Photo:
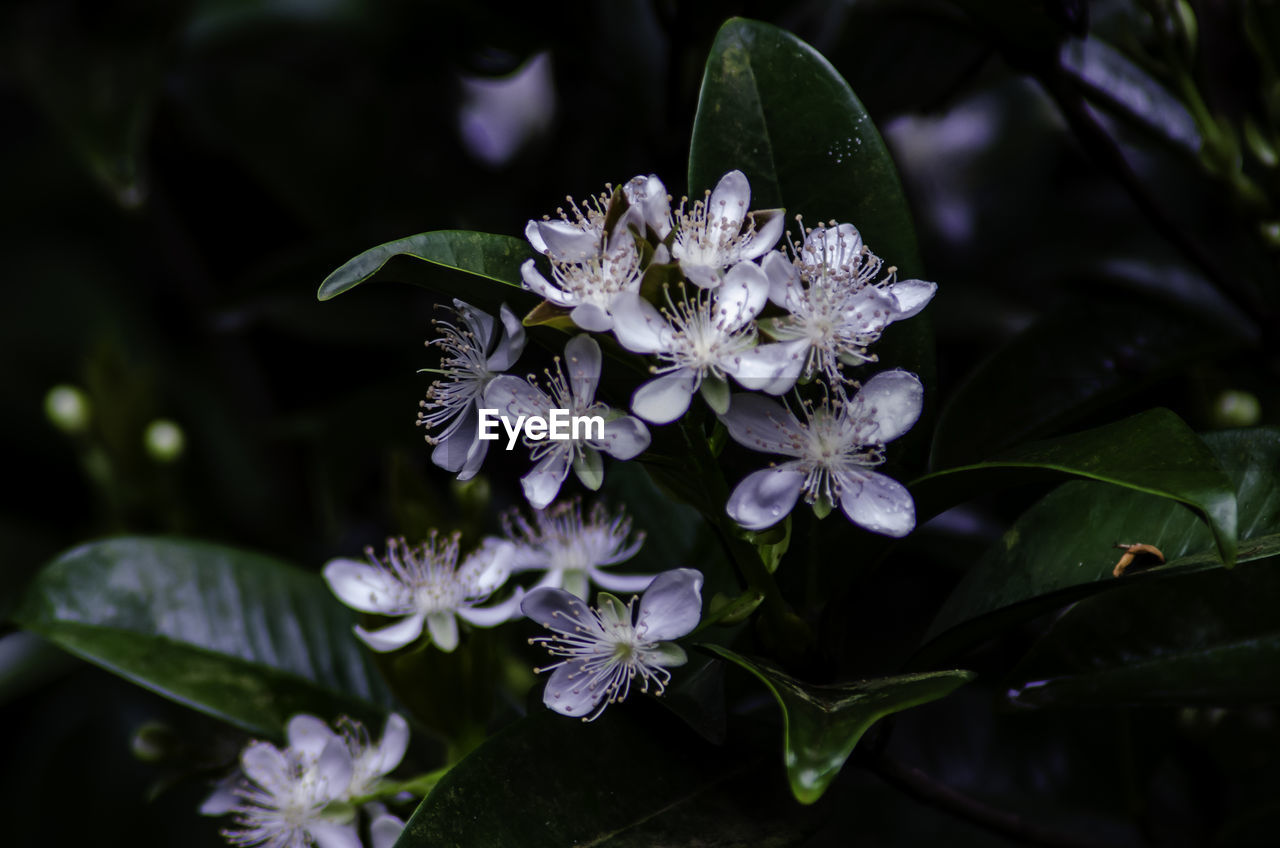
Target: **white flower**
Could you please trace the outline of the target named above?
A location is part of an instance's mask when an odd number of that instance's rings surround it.
[[[512,422],[520,416],[539,416],[549,419],[551,409],[568,409],[570,418],[599,416],[604,419],[603,435],[597,439],[594,428],[588,427],[580,434],[587,438],[524,440],[536,465],[521,481],[528,502],[539,510],[546,507],[556,496],[571,467],[585,486],[597,490],[603,481],[602,451],[622,460],[629,460],[643,452],[650,444],[650,434],[642,422],[631,416],[619,414],[595,399],[602,363],[600,347],[590,336],[583,334],[570,339],[565,348],[569,374],[567,378],[557,357],[554,371],[546,371],[550,395],[534,384],[513,376],[496,377],[485,393],[485,408],[496,408]]]
[[[454,305],[456,321],[432,320],[440,335],[426,344],[442,348],[442,360],[438,369],[422,369],[440,374],[444,378],[431,383],[416,423],[429,429],[444,426],[443,431],[425,438],[433,445],[432,460],[436,465],[458,474],[458,479],[467,481],[477,473],[486,455],[488,442],[477,438],[479,402],[485,388],[495,375],[508,369],[516,362],[525,345],[525,334],[521,321],[503,304],[500,310],[502,329],[497,329],[492,316],[455,298]]]
[[[414,549],[402,539],[388,539],[385,560],[379,560],[371,549],[365,551],[370,563],[338,558],[327,563],[322,573],[333,593],[346,605],[360,611],[404,619],[379,630],[369,631],[358,625],[354,629],[357,636],[375,652],[389,652],[415,642],[426,626],[435,645],[447,653],[455,649],[459,640],[457,617],[479,627],[495,626],[514,616],[519,595],[492,607],[476,607],[506,581],[513,546],[498,539],[488,540],[459,565],[459,534],[441,537],[433,531],[429,539]]]
[[[594,720],[610,704],[626,699],[633,680],[639,675],[643,692],[653,686],[660,696],[671,678],[668,669],[686,663],[686,652],[672,641],[690,633],[700,621],[702,574],[694,569],[677,569],[658,574],[640,599],[637,616],[635,596],[628,605],[608,593],[600,592],[598,609],[590,608],[585,601],[561,589],[541,588],[527,594],[521,606],[524,614],[554,633],[529,640],[543,643],[553,656],[565,658],[539,671],[555,669],[544,691],[544,704],[560,714]]]
[[[395,769],[403,758],[409,742],[409,730],[407,722],[402,716],[393,713],[389,715],[384,725],[381,741],[374,743],[365,728],[360,722],[343,718],[337,723],[352,759],[352,774],[346,795],[347,799],[355,799],[372,793],[380,779]]]
[[[725,174],[706,200],[697,200],[687,212],[685,200],[676,212],[675,236],[671,249],[672,257],[678,261],[686,277],[699,286],[713,288],[720,284],[723,270],[745,260],[756,259],[771,250],[782,235],[784,224],[781,210],[770,210],[748,214],[751,195],[749,183],[742,171],[734,170]]]
[[[612,327],[611,306],[620,294],[639,290],[641,282],[640,256],[633,242],[621,239],[618,246],[611,251],[586,255],[573,262],[551,261],[551,281],[547,280],[537,269],[533,259],[522,264],[521,271],[525,286],[549,302],[571,310],[570,317],[580,328],[595,332],[607,331]]]
[[[645,536],[642,531],[630,538],[631,522],[623,510],[611,517],[602,504],[595,504],[584,522],[581,503],[577,498],[535,512],[532,524],[517,511],[503,518],[506,536],[515,546],[511,567],[512,572],[539,570],[547,572],[535,588],[547,587],[561,588],[578,597],[586,599],[589,580],[607,590],[618,592],[642,591],[653,580],[653,575],[618,575],[603,568],[630,559],[641,547]]]
[[[720,414],[728,409],[729,395],[726,376],[732,376],[745,387],[779,395],[792,387],[804,362],[799,352],[779,344],[758,345],[754,320],[767,300],[768,281],[762,269],[753,263],[741,262],[728,271],[721,286],[713,292],[698,291],[691,300],[682,287],[679,298],[674,300],[667,289],[667,306],[660,310],[634,293],[619,298],[614,305],[614,331],[620,343],[631,351],[656,355],[661,364],[653,369],[659,376],[638,388],[632,399],[633,412],[652,423],[663,424],[676,420],[688,409],[693,393],[700,390],[710,406]]]
[[[808,233],[793,263],[776,251],[762,261],[770,283],[770,299],[790,314],[763,322],[760,326],[771,336],[801,353],[805,360],[805,377],[821,371],[832,384],[841,381],[840,364],[857,365],[876,358],[866,352],[890,323],[914,316],[928,304],[936,290],[935,284],[918,280],[896,281],[892,268],[885,278],[876,282],[883,263],[863,245],[860,234],[851,224],[832,224],[833,228],[817,227]]]
[[[921,413],[923,389],[917,377],[900,369],[878,373],[848,402],[839,394],[817,406],[803,405],[803,422],[781,404],[756,395],[737,395],[729,413],[722,417],[732,438],[748,448],[795,458],[748,475],[737,485],[726,506],[730,516],[746,529],[759,530],[777,523],[791,511],[802,491],[807,502],[839,503],[849,520],[869,530],[893,537],[904,537],[915,527],[914,504],[908,489],[887,476],[870,470],[883,462],[883,445],[911,429]]]

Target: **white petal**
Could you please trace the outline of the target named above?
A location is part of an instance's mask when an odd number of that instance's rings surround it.
[[[585,405],[590,405],[595,395],[601,370],[602,359],[601,350],[598,343],[587,334],[580,334],[569,340],[565,347],[565,356],[569,381],[574,397]]]
[[[458,610],[456,614],[474,626],[489,628],[520,617],[520,606],[522,602],[524,593],[522,588],[517,587],[513,595],[503,602],[489,606],[465,607]]]
[[[535,261],[531,259],[521,265],[522,279],[526,288],[553,304],[564,307],[573,306],[577,301],[568,295],[561,289],[548,282],[541,272],[537,270]]]
[[[670,204],[665,186],[656,175],[651,174],[646,176],[637,176],[623,185],[624,193],[632,206],[639,209],[644,224],[655,232],[659,239],[664,239],[672,228],[670,217]]]
[[[372,820],[370,827],[370,839],[372,848],[392,848],[404,829],[405,823],[395,816],[390,814],[381,814]]]
[[[906,536],[915,528],[914,502],[907,488],[891,478],[875,472],[842,474],[839,481],[842,487],[841,507],[850,520],[864,528],[883,535],[899,538]]]
[[[253,781],[272,794],[277,794],[279,790],[287,786],[292,780],[292,771],[288,760],[279,749],[267,742],[256,741],[250,743],[241,753],[240,761],[242,770]]]
[[[434,464],[448,471],[456,473],[463,468],[471,451],[478,439],[478,409],[474,404],[469,403],[455,419],[453,424],[441,435],[432,452],[431,459]]]
[[[681,369],[671,373],[658,377],[640,386],[633,395],[631,405],[633,411],[642,418],[652,423],[663,424],[671,422],[682,416],[689,409],[697,374],[689,369]]]
[[[567,662],[554,670],[544,690],[543,702],[547,707],[560,714],[572,717],[586,717],[604,696],[604,679],[595,679],[595,685],[590,685],[594,675],[582,668],[582,660]]]
[[[748,210],[751,195],[748,180],[740,170],[734,170],[725,174],[720,180],[708,200],[707,213],[707,238],[713,244],[721,244],[740,233]]]
[[[481,440],[477,437],[468,450],[462,467],[458,470],[457,479],[464,482],[474,477],[482,466],[487,455],[489,440]]]
[[[717,266],[708,266],[681,261],[681,268],[688,280],[701,288],[708,289],[716,288],[722,283],[721,269]]]
[[[521,610],[525,616],[546,628],[554,631],[572,634],[580,630],[589,633],[600,633],[600,625],[584,600],[562,589],[547,587],[535,589],[526,594],[521,604]]]
[[[500,319],[505,332],[501,334],[496,348],[487,360],[486,367],[493,372],[505,371],[517,361],[526,343],[526,336],[522,321],[503,303],[500,308]]]
[[[613,320],[609,313],[596,305],[584,303],[574,307],[570,314],[570,318],[579,328],[592,332],[605,332],[611,330],[613,326]]]
[[[526,225],[525,232],[526,239],[530,242],[536,252],[544,254],[547,252],[548,248],[540,233],[538,225],[540,222],[536,220],[529,220]]]
[[[516,559],[517,549],[516,545],[508,540],[495,537],[487,537],[482,541],[481,545],[466,557],[459,569],[460,572],[478,572],[475,582],[477,594],[485,595],[497,590],[506,582]]]
[[[521,378],[510,375],[501,375],[491,380],[485,390],[483,403],[485,408],[497,409],[514,426],[519,416],[547,416],[552,404],[552,399],[544,392]],[[505,430],[500,430],[505,440]]]
[[[842,312],[841,319],[842,329],[859,334],[878,335],[894,320],[898,313],[898,305],[892,294],[882,289],[870,286],[863,289],[852,298],[849,307]]]
[[[745,388],[774,395],[780,395],[790,390],[798,379],[808,356],[809,344],[805,339],[759,345],[735,356],[721,365],[725,371],[730,374]]]
[[[903,370],[890,370],[878,374],[866,382],[849,404],[849,416],[858,422],[858,434],[864,443],[887,443],[907,432],[921,416],[923,398],[923,387],[915,375]]]
[[[593,568],[588,571],[591,581],[600,587],[611,592],[626,593],[643,592],[653,581],[655,575],[630,575],[616,574],[601,568]]]
[[[758,211],[752,214],[756,229],[749,241],[743,246],[739,253],[739,258],[746,260],[755,259],[766,253],[773,248],[781,237],[785,226],[785,219],[782,209]]]
[[[650,445],[651,437],[646,425],[636,417],[628,415],[605,421],[603,439],[591,439],[586,443],[590,446],[603,451],[620,460],[630,460],[644,451]]]
[[[459,629],[454,611],[428,613],[426,617],[427,628],[434,644],[442,651],[446,653],[452,652],[457,646],[459,641]]]
[[[538,221],[537,230],[548,250],[548,255],[554,260],[564,262],[579,262],[597,255],[600,249],[600,234],[565,221]]]
[[[752,473],[742,480],[733,491],[726,507],[728,513],[737,523],[750,530],[759,530],[776,524],[788,515],[794,507],[803,486],[805,475],[795,464],[791,462]]]
[[[717,291],[714,315],[717,325],[731,331],[744,327],[758,315],[767,301],[770,287],[767,276],[761,267],[751,262],[739,262],[728,271],[721,286]]]
[[[303,754],[307,757],[318,759],[328,744],[337,738],[337,734],[322,720],[316,716],[305,714],[299,714],[292,717],[286,725],[286,736],[290,748]]]
[[[571,450],[568,442],[559,442],[531,471],[521,478],[522,489],[529,503],[536,509],[543,509],[555,499],[570,468]]]
[[[769,299],[777,305],[789,311],[794,311],[801,302],[803,294],[798,271],[792,261],[783,252],[775,251],[765,256],[761,263],[769,283]]]
[[[386,775],[397,767],[403,758],[408,746],[410,736],[408,722],[400,714],[393,713],[388,716],[383,728],[382,736],[375,750],[375,754],[369,761],[370,770],[375,777]]]
[[[637,622],[637,631],[650,641],[664,641],[679,638],[687,634],[696,627],[701,617],[701,590],[703,583],[703,574],[695,569],[683,568],[666,571],[657,575],[641,597]]]
[[[224,783],[217,786],[211,794],[204,799],[199,808],[199,814],[209,816],[215,816],[228,814],[241,803],[241,798],[233,789],[234,783]]]
[[[912,317],[920,312],[931,300],[936,292],[937,287],[935,283],[912,279],[898,282],[891,285],[890,290],[897,303],[898,313],[894,320],[900,320]]]
[[[335,800],[345,795],[349,787],[354,768],[351,752],[344,740],[336,735],[324,746],[315,764],[315,774],[318,779],[326,800]]]
[[[489,314],[459,299],[454,299],[453,303],[456,311],[460,317],[466,324],[476,339],[481,349],[487,350],[492,340],[495,325],[493,317]]]
[[[753,450],[790,456],[800,456],[806,439],[804,428],[798,421],[781,403],[755,394],[739,393],[734,395],[730,411],[721,418],[733,439],[740,444]]]
[[[317,848],[362,848],[355,824],[341,824],[326,820],[312,820],[307,825],[306,829],[316,843]]]
[[[349,559],[333,559],[323,569],[324,578],[332,592],[347,606],[363,612],[384,613],[399,609],[404,592],[403,585],[394,578],[388,569]]]
[[[421,635],[425,618],[424,613],[415,613],[394,624],[379,630],[369,631],[358,625],[353,629],[355,633],[368,647],[377,652],[387,652],[396,650],[412,643]]]
[[[634,352],[643,353],[653,353],[665,348],[664,338],[670,333],[670,326],[654,306],[634,292],[624,292],[614,299],[610,309],[613,319],[613,332],[622,346]]]

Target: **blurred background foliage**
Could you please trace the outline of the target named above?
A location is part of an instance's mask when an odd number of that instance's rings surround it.
[[[517,503],[517,460],[494,456],[491,491],[462,490],[429,461],[414,420],[433,301],[418,288],[370,285],[332,305],[315,300],[325,274],[366,247],[413,233],[455,227],[519,236],[527,219],[637,173],[657,172],[680,195],[706,53],[721,22],[735,13],[773,22],[815,45],[850,83],[885,136],[912,202],[927,278],[938,281],[935,467],[967,462],[1019,441],[1106,423],[1159,404],[1200,430],[1280,422],[1280,135],[1280,5],[1264,0],[867,0],[784,2],[443,3],[424,0],[190,0],[183,2],[32,0],[0,8],[0,249],[7,279],[0,317],[8,486],[0,495],[0,612],[9,613],[28,578],[55,553],[83,540],[122,532],[190,535],[267,552],[308,567],[435,523],[494,529],[496,509]],[[1279,792],[1275,708],[1157,707],[1014,713],[990,708],[991,691],[978,689],[901,716],[894,746],[942,782],[1085,839],[1133,845],[1272,844]],[[193,815],[204,785],[189,776],[236,750],[215,722],[172,705],[25,636],[0,638],[0,712],[7,730],[0,800],[7,845],[218,844],[216,824]],[[887,673],[904,663],[959,576],[1043,488],[1019,489],[947,514],[919,532],[841,603],[846,643],[831,649],[846,669]],[[1006,844],[858,773],[843,782],[860,800],[868,844]],[[1011,669],[1027,650],[1025,628],[987,645],[974,660],[981,669]],[[849,844],[820,827],[812,844]],[[49,402],[54,386],[78,388]]]

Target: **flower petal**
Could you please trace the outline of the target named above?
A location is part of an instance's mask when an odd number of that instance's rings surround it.
[[[351,752],[344,739],[336,735],[325,745],[315,763],[315,773],[326,801],[335,800],[346,794],[350,784],[354,768]]]
[[[318,848],[362,848],[355,824],[340,824],[334,821],[313,819],[308,822],[306,828]]]
[[[650,445],[651,437],[645,424],[634,416],[626,415],[605,421],[602,438],[588,440],[586,444],[621,460],[630,460],[644,451]]]
[[[591,581],[600,587],[611,592],[628,593],[642,592],[650,586],[654,579],[654,575],[650,574],[642,575],[628,575],[618,574],[599,568],[592,568],[587,571]]]
[[[644,224],[656,234],[659,240],[663,240],[672,228],[670,216],[670,203],[665,185],[655,174],[644,176],[637,176],[623,185],[624,193],[632,207],[639,210]]]
[[[521,378],[510,375],[501,375],[491,380],[485,390],[483,403],[485,408],[497,409],[501,415],[507,417],[512,427],[520,416],[547,416],[552,405],[552,399],[545,392]]]
[[[599,344],[587,334],[579,334],[568,341],[565,347],[565,356],[569,381],[573,396],[587,406],[594,399],[601,370],[602,356]]]
[[[562,262],[577,263],[598,255],[600,248],[600,234],[566,221],[536,221],[537,230],[547,249],[547,254],[551,259]]]
[[[482,466],[487,455],[489,441],[480,439],[477,437],[468,450],[462,467],[458,470],[457,479],[462,482],[469,480],[475,476]]]
[[[405,718],[395,713],[391,713],[384,724],[381,738],[368,761],[368,767],[371,774],[378,777],[384,776],[396,768],[403,758],[407,749],[410,737],[408,724]]]
[[[556,305],[566,307],[575,305],[577,301],[566,294],[563,290],[549,282],[537,268],[534,260],[530,259],[521,265],[522,279],[525,287],[539,296]]]
[[[778,523],[793,509],[803,486],[805,475],[793,461],[752,473],[742,480],[733,491],[726,506],[727,513],[739,524],[748,530],[760,530]]]
[[[540,222],[536,220],[529,220],[526,225],[525,232],[526,239],[530,242],[536,252],[545,254],[548,249],[546,244],[541,235],[538,225]]]
[[[768,299],[770,285],[767,276],[761,267],[751,262],[739,262],[728,271],[721,286],[717,291],[713,317],[717,324],[727,331],[737,330],[747,325],[760,313]]]
[[[937,288],[935,283],[912,279],[894,283],[890,287],[890,291],[897,304],[897,313],[894,320],[901,320],[912,317],[917,314],[932,300]]]
[[[504,331],[501,335],[495,349],[487,360],[486,367],[493,372],[507,371],[517,361],[526,343],[525,330],[519,317],[504,303],[500,307],[500,318]]]
[[[331,590],[344,605],[360,611],[384,614],[400,610],[405,588],[388,569],[349,559],[334,559],[324,566],[323,577]]]
[[[393,815],[383,813],[373,819],[370,825],[370,840],[372,848],[392,848],[404,829],[405,823]]]
[[[695,264],[682,260],[680,264],[686,278],[691,282],[703,289],[715,289],[722,283],[721,271],[720,267]]]
[[[278,794],[279,790],[287,786],[292,779],[292,772],[288,758],[279,749],[267,742],[253,741],[241,752],[240,763],[242,769],[249,779],[256,783],[271,794]]]
[[[487,350],[493,337],[495,323],[493,316],[459,299],[454,299],[453,302],[456,313],[475,337],[477,345],[483,350]]]
[[[848,414],[858,428],[858,436],[863,444],[879,443],[883,444],[897,438],[909,430],[921,416],[923,398],[923,386],[915,375],[903,370],[891,370],[877,374],[864,384],[849,404]]]
[[[795,384],[800,375],[808,356],[809,342],[804,339],[759,345],[736,355],[721,366],[745,388],[778,396],[790,390]]]
[[[525,616],[546,628],[558,632],[572,634],[578,632],[600,633],[600,625],[594,614],[583,599],[560,588],[543,587],[534,589],[525,595],[521,605],[521,610]]]
[[[358,625],[354,629],[355,634],[369,647],[376,652],[387,652],[396,650],[412,643],[421,635],[425,618],[424,613],[415,613],[390,626],[374,631],[369,631]]]
[[[228,814],[241,804],[241,799],[234,789],[234,783],[228,781],[218,785],[210,795],[206,797],[199,807],[199,814],[209,816],[216,816]]]
[[[756,394],[736,393],[733,398],[730,411],[721,418],[733,439],[742,445],[756,451],[800,457],[806,437],[803,427],[791,412],[779,402]]]
[[[607,678],[594,676],[583,668],[582,660],[567,661],[555,670],[548,681],[543,696],[543,703],[553,711],[571,717],[586,717],[605,695],[604,685]]]
[[[756,211],[750,216],[756,228],[749,239],[742,247],[739,253],[739,258],[746,260],[756,259],[771,250],[781,237],[785,226],[784,210],[778,209]]]
[[[799,273],[794,264],[783,252],[775,251],[765,256],[761,264],[769,283],[769,299],[777,305],[789,311],[794,311],[800,304],[803,297],[803,290],[800,282]]]
[[[574,307],[570,313],[571,320],[581,329],[593,332],[607,332],[613,328],[613,319],[605,310],[594,304],[583,303]]]
[[[457,610],[457,615],[476,627],[492,627],[521,617],[520,608],[523,599],[524,591],[518,586],[512,596],[504,601],[490,606],[464,607]]]
[[[543,509],[555,499],[569,470],[572,451],[568,442],[558,442],[538,464],[521,479],[522,488],[527,500],[535,509]]]
[[[290,748],[301,753],[309,759],[318,759],[328,744],[339,736],[322,720],[316,716],[305,714],[299,714],[292,717],[286,725],[286,736]]]
[[[453,473],[460,471],[465,465],[472,448],[478,439],[478,409],[474,403],[469,403],[461,411],[452,424],[438,437],[438,441],[432,452],[431,459],[435,465]]]
[[[640,417],[652,423],[663,424],[676,420],[688,410],[692,397],[697,376],[695,372],[689,369],[680,369],[649,381],[638,388],[632,397],[631,408]]]
[[[641,597],[636,627],[637,633],[650,641],[667,641],[685,636],[696,627],[701,618],[703,574],[695,569],[684,568],[666,571],[657,575]]]
[[[913,499],[906,487],[885,475],[875,472],[852,472],[841,475],[839,481],[842,488],[841,507],[850,520],[868,530],[891,537],[900,538],[909,534],[915,527],[915,512]]]
[[[616,297],[610,307],[613,320],[613,332],[622,346],[634,352],[643,353],[653,353],[665,348],[665,338],[670,332],[670,326],[654,306],[634,292],[623,292]]]
[[[456,616],[453,610],[441,612],[434,612],[426,615],[427,628],[434,644],[443,652],[450,653],[457,647],[459,640],[459,630]]]
[[[749,182],[741,170],[732,170],[724,175],[718,182],[707,203],[707,221],[706,234],[708,243],[716,245],[724,244],[739,234],[748,210],[751,195]]]

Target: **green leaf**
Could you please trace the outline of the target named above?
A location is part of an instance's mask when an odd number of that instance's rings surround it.
[[[713,188],[723,174],[735,168],[743,171],[752,185],[752,209],[785,208],[788,215],[802,214],[814,223],[833,219],[854,224],[871,249],[908,279],[923,274],[912,218],[895,166],[871,118],[844,79],[820,53],[791,34],[759,21],[733,18],[720,27],[707,61],[694,125],[689,164],[689,189],[692,197]],[[907,368],[920,375],[926,386],[933,386],[933,335],[926,315],[889,327],[876,349],[882,362]]]
[[[799,842],[796,812],[767,803],[775,787],[760,780],[751,759],[704,742],[662,711],[635,709],[629,704],[612,708],[595,723],[583,723],[541,709],[494,735],[450,771],[412,816],[397,844],[398,848],[519,846],[685,846],[790,845]]]
[[[354,616],[332,596],[319,577],[265,556],[195,541],[160,538],[124,537],[87,544],[70,550],[46,566],[29,587],[14,619],[67,651],[171,699],[264,736],[279,737],[289,716],[305,710],[331,720],[341,713],[374,718],[392,703],[367,653],[351,634]]]
[[[1206,327],[1203,317],[1191,318],[1162,308],[1074,302],[1056,310],[1029,327],[976,368],[943,409],[934,436],[930,466],[934,469],[968,465],[1026,440],[1051,435],[1084,418],[1090,412],[1129,395],[1211,355],[1240,345],[1240,334]]]
[[[1006,451],[985,462],[936,472],[914,481],[910,487],[922,520],[977,495],[999,487],[1015,485],[1047,472],[1085,477],[1176,500],[1191,506],[1209,522],[1224,564],[1234,565],[1236,549],[1237,506],[1233,484],[1203,441],[1172,412],[1157,408],[1095,429]]]
[[[1178,580],[1134,584],[1076,603],[1059,618],[1025,661],[1024,681],[1010,690],[1010,698],[1020,706],[1123,704],[1199,704],[1217,706],[1254,703],[1273,703],[1280,699],[1280,627],[1280,559],[1274,558],[1229,572],[1219,569],[1192,574]]]
[[[441,295],[460,298],[478,307],[495,311],[501,302],[510,301],[527,310],[539,302],[535,295],[522,289],[521,264],[535,256],[527,242],[510,236],[455,230],[427,232],[386,243],[366,251],[346,262],[322,281],[317,297],[323,302],[353,288],[378,274],[424,286]],[[510,287],[506,288],[470,281],[458,276],[427,273],[428,269],[408,258],[464,272]]]
[[[818,686],[802,683],[760,661],[748,659],[720,646],[707,644],[703,647],[747,670],[765,684],[777,700],[782,711],[784,728],[784,757],[792,793],[801,803],[810,804],[818,800],[838,774],[862,735],[878,720],[887,715],[942,698],[973,678],[974,673],[957,670],[877,678],[833,686]]]
[[[913,664],[923,668],[1016,622],[1027,620],[1086,596],[1118,588],[1129,582],[1162,580],[1221,566],[1212,533],[1179,502],[1092,481],[1065,483],[1026,511],[1006,534],[967,573],[939,611]],[[1238,520],[1238,562],[1248,562],[1280,553],[1280,428],[1258,428],[1207,434],[1202,438],[1232,482],[1240,510]],[[1121,553],[1113,547],[1120,542],[1153,544],[1166,555],[1166,565],[1129,573],[1117,580],[1111,573]]]

